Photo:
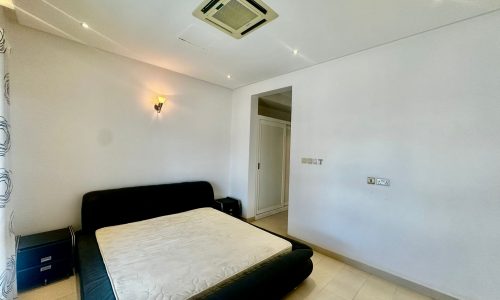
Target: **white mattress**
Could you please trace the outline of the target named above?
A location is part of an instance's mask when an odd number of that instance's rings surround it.
[[[270,258],[291,251],[291,243],[236,219],[212,208],[201,208],[185,212],[127,224],[103,228],[96,231],[96,238],[117,300],[160,299],[187,299],[235,277],[244,270],[255,266]]]

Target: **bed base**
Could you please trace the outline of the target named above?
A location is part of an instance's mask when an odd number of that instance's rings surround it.
[[[115,298],[95,236],[95,230],[107,226],[117,225],[185,211],[203,207],[212,207],[216,206],[211,185],[207,182],[188,182],[182,183],[135,187],[91,192],[84,195],[82,202],[82,230],[77,233],[76,267],[79,276],[81,300],[111,300]],[[287,237],[279,236],[292,243],[292,251],[271,260],[235,279],[221,286],[216,287],[210,294],[201,294],[192,299],[280,299],[293,289],[309,276],[313,268],[311,257],[313,253],[310,247]]]

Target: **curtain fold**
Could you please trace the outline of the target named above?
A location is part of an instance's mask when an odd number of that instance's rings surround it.
[[[12,189],[11,174],[9,163],[10,149],[11,141],[10,136],[9,113],[10,100],[9,81],[9,74],[7,68],[7,58],[8,50],[7,43],[5,39],[4,29],[0,28],[0,78],[4,80],[0,87],[0,290],[0,300],[13,299],[16,295],[16,240],[13,228],[14,211],[10,202],[10,197]]]

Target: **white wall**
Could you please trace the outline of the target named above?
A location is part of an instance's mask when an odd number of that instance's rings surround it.
[[[254,215],[254,199],[249,198],[249,147],[251,95],[287,86],[293,86],[290,208],[289,213],[289,234],[372,266],[461,299],[496,300],[500,294],[500,183],[500,34],[500,11],[383,46],[235,90],[233,94],[231,173],[230,194],[243,200],[246,218]],[[366,185],[366,176],[386,177],[392,180],[390,188]],[[323,166],[300,164],[300,157],[324,158]]]
[[[85,192],[98,189],[205,179],[213,184],[216,196],[226,196],[228,191],[231,97],[230,90],[172,72],[97,50],[50,35],[8,23],[8,34],[13,51],[10,60],[12,137],[13,141],[14,190],[13,195],[16,212],[16,232],[25,234],[63,227],[71,224],[79,226],[81,198]],[[159,94],[167,95],[168,101],[160,116],[154,112],[151,97]]]

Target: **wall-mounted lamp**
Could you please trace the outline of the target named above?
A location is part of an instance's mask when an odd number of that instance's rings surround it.
[[[166,100],[166,97],[164,96],[158,96],[156,97],[155,98],[154,108],[159,114],[161,111],[162,107]]]

